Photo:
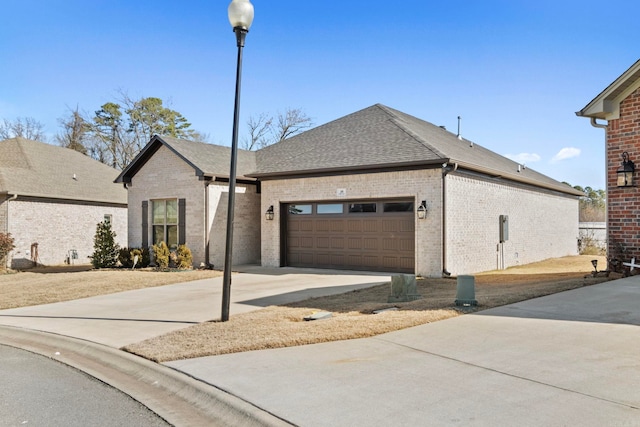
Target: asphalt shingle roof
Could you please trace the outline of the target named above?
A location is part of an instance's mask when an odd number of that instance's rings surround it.
[[[23,196],[118,204],[127,204],[127,191],[120,185],[113,182],[118,175],[118,171],[74,150],[20,138],[12,138],[0,142],[0,193],[16,194]]]
[[[433,166],[445,163],[458,164],[459,168],[534,185],[575,195],[581,195],[569,186],[537,172],[470,141],[457,136],[438,126],[380,104],[376,104],[254,152],[238,150],[237,176],[260,178],[317,173],[331,173],[339,171],[380,170],[384,168]],[[229,177],[230,147],[156,136],[137,158],[123,172],[117,180],[127,182],[162,143],[194,167],[197,175]]]

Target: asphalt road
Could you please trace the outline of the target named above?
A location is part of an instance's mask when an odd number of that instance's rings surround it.
[[[73,368],[46,357],[11,347],[0,345],[0,426],[42,426],[53,427],[94,426],[98,427],[135,426],[163,427],[169,425],[154,413],[127,395]]]

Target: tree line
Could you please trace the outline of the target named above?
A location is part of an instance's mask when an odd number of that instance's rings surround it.
[[[144,97],[135,99],[121,92],[115,102],[107,102],[92,114],[82,113],[78,107],[71,109],[59,120],[60,130],[54,135],[54,141],[48,141],[43,124],[31,117],[19,118],[12,120],[3,119],[0,123],[0,140],[18,137],[45,142],[53,142],[60,146],[76,150],[116,169],[121,170],[129,164],[154,135],[168,136],[195,141],[208,142],[209,136],[193,129],[191,123],[180,113],[166,106],[159,97]],[[246,136],[242,137],[239,145],[241,149],[252,150],[259,149],[292,136],[312,126],[313,122],[302,110],[289,108],[283,113],[279,113],[274,116],[267,113],[249,117],[246,124]]]

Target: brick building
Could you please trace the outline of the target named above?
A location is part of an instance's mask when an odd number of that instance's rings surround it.
[[[12,268],[26,268],[36,265],[56,265],[65,263],[87,264],[91,261],[87,257],[93,253],[93,241],[97,224],[106,219],[110,220],[119,244],[126,245],[127,217],[127,193],[121,186],[113,183],[119,172],[76,151],[22,138],[13,138],[0,142],[0,232],[11,234],[14,239],[15,248],[8,258],[8,265]]]
[[[605,129],[607,216],[607,243],[609,255],[625,260],[640,256],[640,198],[638,198],[638,184],[637,171],[633,170],[636,163],[640,166],[640,59],[608,86],[581,110],[576,113],[578,116],[590,118],[592,126]],[[607,123],[601,123],[597,121],[602,119]],[[634,162],[633,168],[628,161]]]
[[[427,276],[470,273],[501,268],[577,253],[579,192],[563,184],[434,125],[385,106],[377,104],[255,152],[240,150],[234,228],[234,264],[259,263],[265,266],[291,266],[380,271],[409,272]],[[223,265],[230,148],[156,136],[116,180],[127,185],[129,205],[129,246],[138,246],[169,238],[174,244],[185,243],[193,250],[195,263],[207,262],[219,267]],[[168,223],[165,208],[169,200],[174,213]]]

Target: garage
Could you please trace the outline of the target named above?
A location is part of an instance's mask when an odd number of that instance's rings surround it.
[[[287,213],[284,226],[285,230],[284,254],[287,266],[353,270],[383,271],[413,273],[415,266],[415,212],[413,200],[368,200],[364,201],[332,202],[317,202],[285,204],[282,211]]]

